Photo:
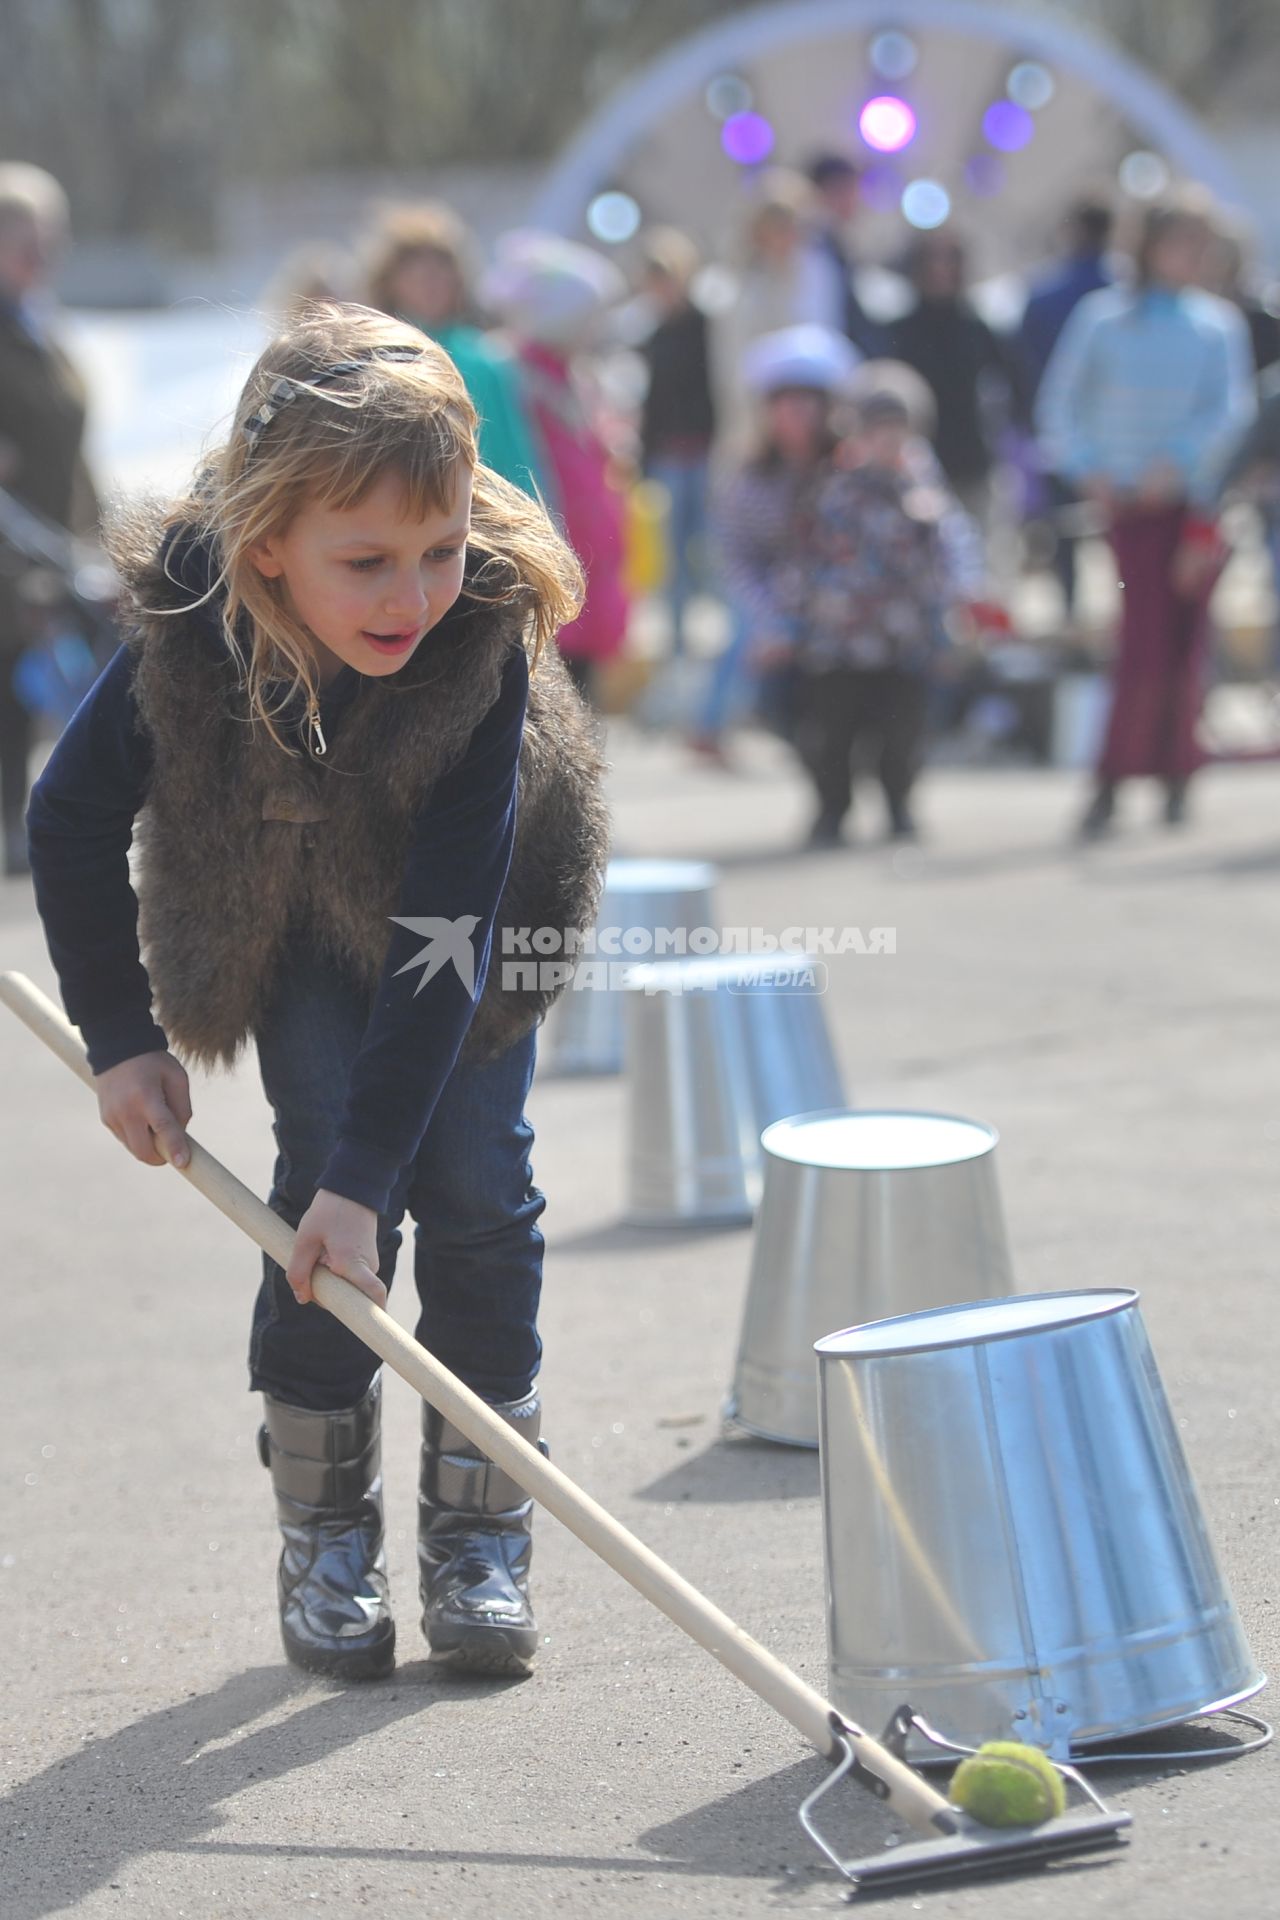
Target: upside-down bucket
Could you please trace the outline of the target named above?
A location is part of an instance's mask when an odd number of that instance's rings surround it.
[[[627,1219],[634,1224],[749,1222],[763,1186],[761,1134],[788,1112],[844,1099],[842,1082],[823,1011],[819,964],[812,955],[722,954],[634,967],[627,976],[626,1047],[628,1094]]]
[[[611,976],[625,965],[655,956],[678,957],[687,950],[686,936],[698,929],[714,927],[716,870],[709,863],[687,859],[614,859],[608,864],[594,933],[597,956]],[[602,968],[581,968],[550,1009],[539,1040],[540,1071],[561,1076],[620,1074],[623,1064],[623,986],[599,984]]]
[[[794,1112],[767,1129],[762,1138],[764,1192],[757,1223],[734,1378],[724,1412],[732,1424],[764,1438],[813,1448],[818,1442],[818,1409],[813,1357],[814,1342],[834,1328],[959,1301],[1009,1294],[1014,1286],[995,1168],[998,1134],[983,1122],[921,1111]]]
[[[1010,1737],[1041,1746],[1055,1757],[1236,1705],[1264,1686],[1219,1566],[1133,1291],[1114,1288],[985,1301],[884,1320],[818,1340],[830,1693],[839,1708],[879,1726],[905,1701],[957,1745]]]

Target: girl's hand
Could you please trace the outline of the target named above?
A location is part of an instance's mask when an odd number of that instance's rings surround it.
[[[795,647],[786,635],[766,632],[754,637],[750,644],[750,656],[752,665],[762,673],[778,670],[790,664],[795,656]]]
[[[1171,566],[1171,582],[1176,593],[1182,598],[1193,599],[1207,595],[1224,569],[1231,555],[1231,549],[1214,521],[1194,515],[1188,517]]]
[[[102,1121],[135,1157],[147,1165],[160,1166],[170,1163],[181,1168],[190,1161],[190,1144],[183,1130],[192,1117],[188,1077],[180,1062],[167,1052],[151,1051],[121,1062],[93,1078]]]
[[[1176,463],[1167,459],[1159,459],[1150,464],[1141,478],[1137,490],[1138,503],[1154,509],[1173,504],[1185,495],[1186,488],[1184,478]]]
[[[313,1302],[312,1273],[319,1262],[358,1288],[379,1306],[385,1305],[388,1291],[378,1276],[377,1212],[325,1189],[320,1189],[298,1226],[293,1256],[286,1272],[286,1280],[299,1304]]]

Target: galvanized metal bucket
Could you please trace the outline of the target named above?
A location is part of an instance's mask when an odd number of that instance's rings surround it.
[[[550,1010],[539,1038],[539,1071],[563,1076],[620,1073],[624,1050],[623,987],[601,985],[602,968],[617,969],[679,948],[679,937],[702,927],[714,927],[716,870],[706,862],[682,860],[618,859],[608,864],[596,927],[600,950],[590,957],[600,964],[590,968],[583,964]]]
[[[818,1445],[818,1403],[813,1361],[814,1342],[834,1327],[952,1302],[1007,1295],[1014,1287],[995,1169],[996,1131],[983,1123],[942,1114],[871,1111],[798,1112],[770,1127],[763,1136],[764,1192],[757,1224],[736,1368],[725,1410],[727,1421],[765,1438],[813,1448]]]
[[[725,955],[634,967],[628,975],[626,1038],[629,1128],[626,1219],[636,1224],[749,1222],[762,1193],[761,1132],[784,1113],[845,1097],[819,994],[821,967],[810,955]]]
[[[864,1725],[879,1726],[905,1701],[959,1745],[1011,1737],[1041,1746],[1055,1757],[1237,1704],[1263,1687],[1217,1561],[1133,1291],[1116,1289],[1044,1294],[968,1304],[852,1328],[818,1341],[830,1692],[833,1702]]]

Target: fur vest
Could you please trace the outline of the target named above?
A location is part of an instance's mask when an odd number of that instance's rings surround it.
[[[361,677],[350,702],[326,730],[326,756],[289,757],[249,715],[238,669],[207,609],[192,608],[190,566],[163,565],[158,525],[150,517],[117,526],[113,547],[127,587],[122,630],[135,655],[133,682],[140,722],[151,740],[154,770],[136,831],[139,940],[159,1019],[176,1051],[207,1067],[233,1064],[257,1027],[287,938],[306,937],[373,997],[385,958],[415,816],[432,786],[462,759],[474,730],[496,699],[509,650],[524,645],[525,608],[486,606],[464,594],[401,670],[381,678]],[[502,990],[502,934],[505,927],[586,929],[593,923],[608,848],[602,762],[589,715],[552,646],[533,669],[519,766],[516,843],[494,924],[493,960],[462,1056],[473,1061],[495,1058],[538,1021],[556,995],[553,991]]]

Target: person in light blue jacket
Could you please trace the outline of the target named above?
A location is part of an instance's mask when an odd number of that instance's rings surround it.
[[[1097,770],[1097,787],[1081,829],[1090,838],[1111,826],[1119,783],[1130,776],[1154,776],[1165,784],[1165,821],[1174,826],[1184,819],[1188,782],[1202,760],[1196,739],[1208,640],[1208,600],[1225,555],[1212,515],[1222,467],[1255,409],[1253,368],[1247,328],[1236,309],[1197,286],[1212,229],[1196,203],[1180,200],[1148,209],[1136,257],[1134,284],[1091,293],[1074,309],[1049,360],[1035,414],[1048,465],[1104,509],[1124,593],[1113,675],[1112,711]]]

